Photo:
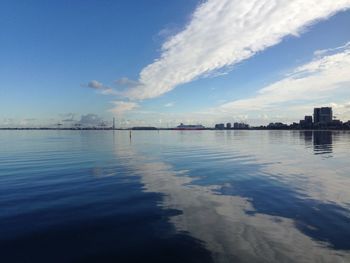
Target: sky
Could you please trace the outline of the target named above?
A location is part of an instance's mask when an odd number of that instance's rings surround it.
[[[254,126],[279,121],[287,123],[297,122],[306,115],[312,115],[314,107],[331,106],[337,119],[345,121],[350,120],[350,0],[248,0],[244,1],[236,0],[76,0],[47,1],[41,0],[0,0],[0,127],[51,127],[60,123],[67,127],[79,123],[86,126],[110,125],[114,116],[119,127],[144,126],[173,127],[181,123],[212,126],[216,123],[242,121]]]

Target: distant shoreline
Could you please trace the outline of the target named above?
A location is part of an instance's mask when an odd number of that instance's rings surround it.
[[[157,128],[151,127],[153,128],[136,128],[138,129],[130,128],[114,128],[116,129],[108,128],[78,128],[80,129],[74,128],[0,128],[0,130],[40,130],[38,131],[47,130],[51,130],[74,131],[159,131],[163,130],[178,131],[201,131],[205,130],[220,131],[239,131],[246,130],[244,131],[251,130],[279,130],[302,131],[349,131],[350,129],[350,128],[321,128],[317,129],[313,128],[313,129],[290,128],[266,128],[258,127],[242,128],[234,129],[236,128],[227,129],[223,129],[207,128],[196,130],[180,130],[176,128]]]

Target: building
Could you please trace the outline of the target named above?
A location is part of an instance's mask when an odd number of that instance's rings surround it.
[[[232,127],[231,123],[226,123],[226,129],[231,129]]]
[[[348,122],[343,123],[343,127],[346,129],[350,129],[350,120],[346,121]]]
[[[233,126],[234,129],[248,129],[249,127],[249,125],[248,124],[235,122]]]
[[[274,122],[276,123],[271,123],[268,125],[267,126],[268,129],[287,129],[288,127],[288,125],[280,122]]]
[[[299,124],[300,128],[305,129],[309,129],[313,128],[313,120],[312,116],[306,116],[305,115],[304,120],[300,120]]]
[[[225,129],[225,124],[221,123],[220,124],[216,124],[215,127],[215,129]]]
[[[304,119],[305,123],[310,124],[314,123],[313,122],[313,120],[312,116],[305,116]]]
[[[318,123],[319,123],[320,108],[314,108],[314,110],[313,119],[315,124]]]
[[[320,124],[318,123],[325,124],[332,122],[333,118],[333,114],[332,109],[331,107],[323,107],[319,108],[314,108],[314,124]]]

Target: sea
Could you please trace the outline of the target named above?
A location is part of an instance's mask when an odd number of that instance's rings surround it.
[[[40,263],[91,262],[181,262],[279,262],[350,262],[350,131],[216,130],[190,131],[128,131],[34,130],[2,131],[0,133],[0,262]]]

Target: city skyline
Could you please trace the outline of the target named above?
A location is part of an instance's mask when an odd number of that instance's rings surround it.
[[[30,125],[22,127],[18,126],[14,126],[0,127],[3,130],[30,129],[59,130],[63,129],[64,130],[214,130],[249,129],[277,129],[300,130],[350,130],[350,120],[344,122],[338,119],[334,116],[332,107],[320,107],[313,109],[313,115],[305,115],[303,119],[299,120],[299,122],[294,121],[291,123],[275,122],[271,122],[267,125],[251,125],[247,123],[234,121],[235,122],[217,123],[215,125],[206,127],[200,124],[189,124],[181,123],[175,126],[169,126],[169,123],[164,126],[152,126],[148,125],[140,126],[131,126],[127,124],[124,127],[121,122],[117,127],[115,117],[113,117],[112,121],[108,121],[98,118],[94,115],[90,116],[83,116],[82,119],[86,118],[91,121],[78,121],[70,120],[64,124],[60,122],[46,126],[30,126]],[[92,122],[91,119],[95,119]]]
[[[88,1],[62,1],[50,4],[45,1],[36,1],[32,4],[22,1],[5,1],[0,12],[2,19],[0,34],[2,41],[0,68],[1,85],[0,94],[0,127],[39,127],[61,123],[68,126],[74,123],[92,125],[116,118],[116,126],[141,126],[174,127],[180,123],[200,124],[213,127],[215,123],[245,122],[254,126],[277,122],[291,123],[313,113],[312,108],[330,106],[338,120],[346,121],[350,119],[350,32],[348,28],[350,21],[350,0],[340,0],[335,2],[294,0],[287,4],[281,1],[246,1],[211,0],[207,1],[185,0],[164,3],[160,1],[148,2],[135,0],[106,2]]]

